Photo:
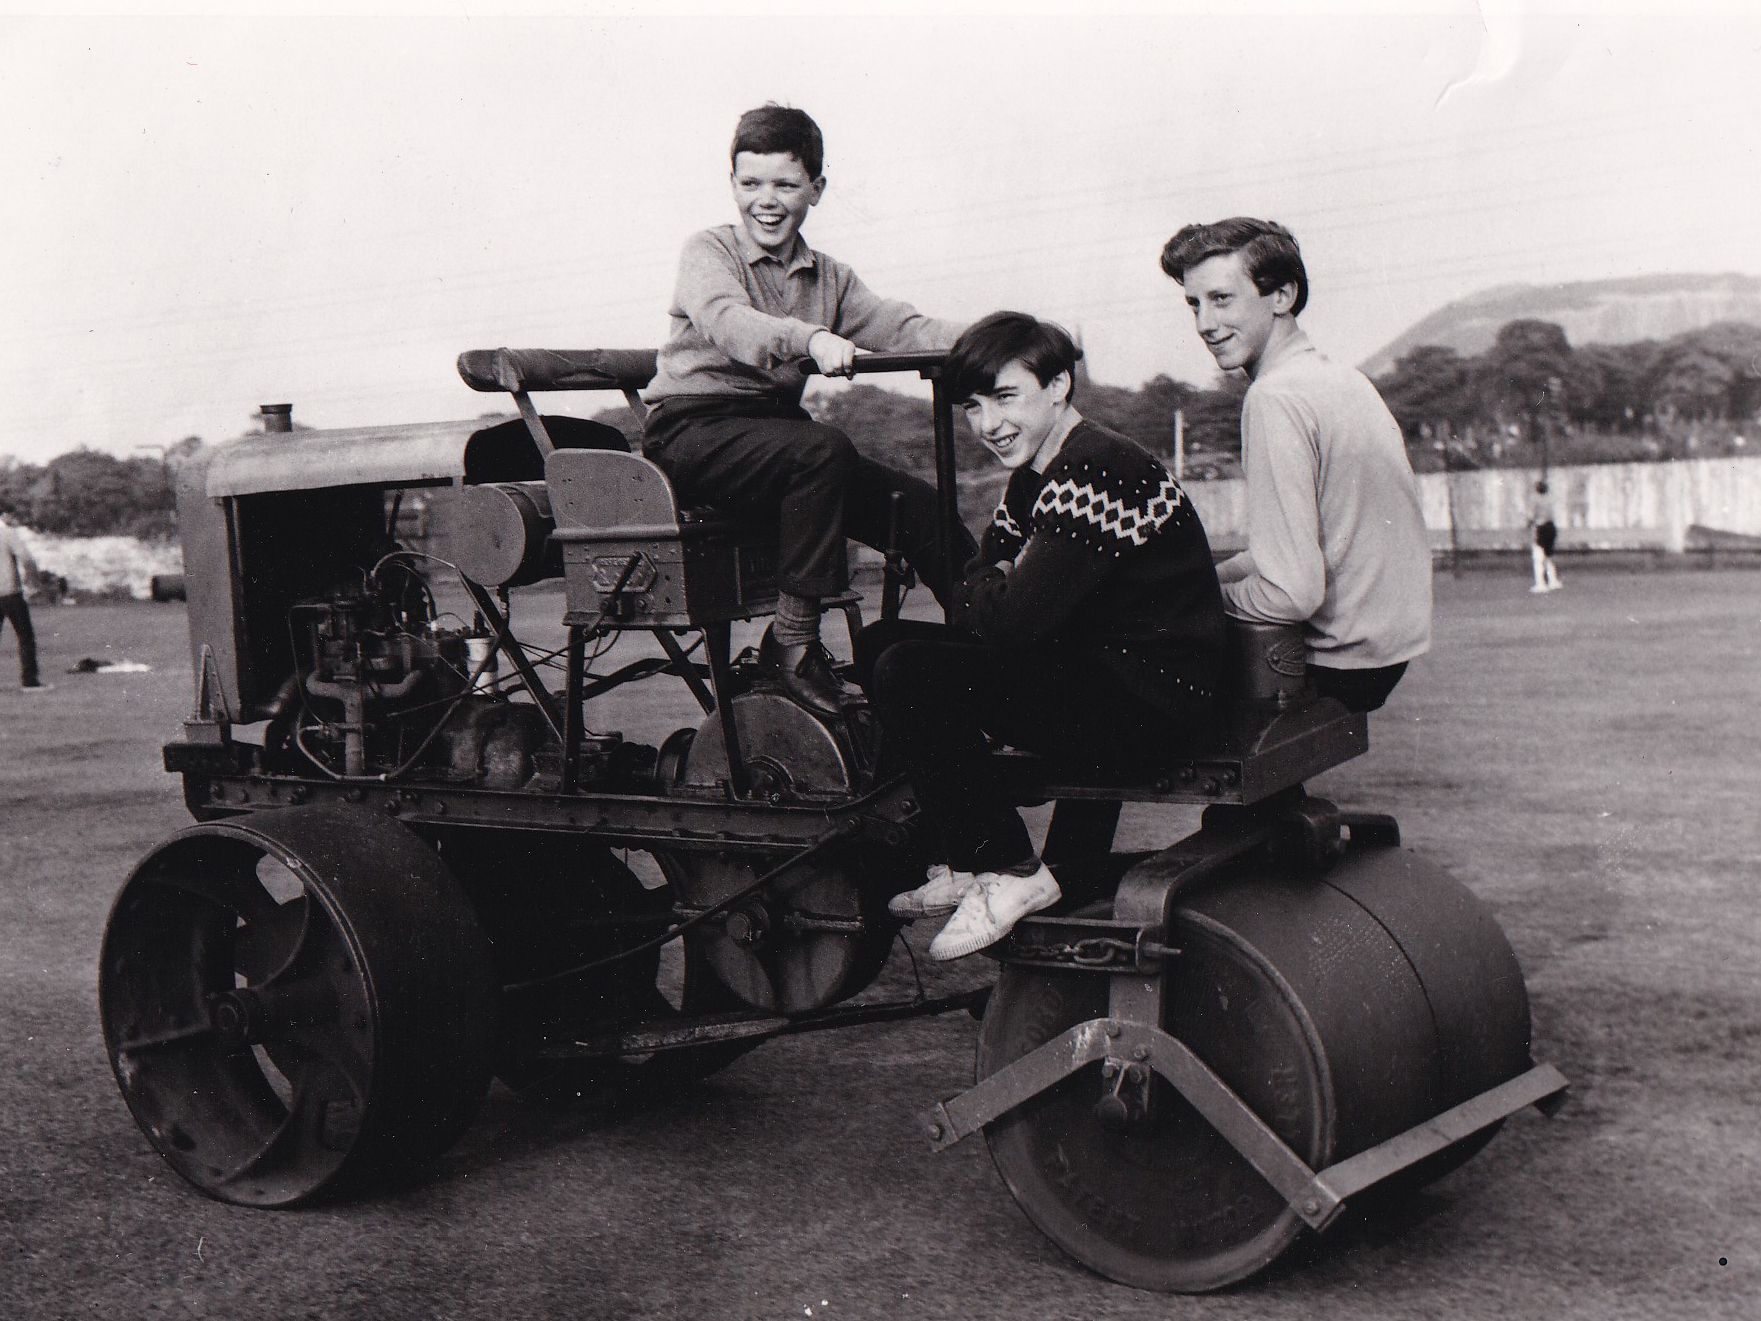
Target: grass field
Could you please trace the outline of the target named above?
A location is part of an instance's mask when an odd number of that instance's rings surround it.
[[[99,1036],[95,960],[109,900],[137,858],[187,819],[158,754],[191,700],[182,609],[134,603],[38,611],[49,695],[19,695],[10,634],[0,654],[0,1298],[0,1317],[937,1317],[1520,1318],[1733,1317],[1761,1314],[1761,1126],[1755,1101],[1761,1053],[1761,752],[1761,574],[1582,572],[1558,595],[1530,597],[1524,576],[1439,577],[1436,645],[1372,722],[1372,751],[1309,785],[1340,804],[1395,812],[1407,842],[1450,869],[1492,907],[1524,964],[1535,1010],[1535,1053],[1573,1079],[1571,1100],[1554,1120],[1519,1115],[1481,1156],[1407,1205],[1347,1224],[1308,1265],[1218,1296],[1177,1300],[1113,1286],[1066,1260],[1017,1212],[976,1140],[932,1157],[914,1115],[970,1080],[972,1023],[962,1016],[769,1043],[691,1094],[617,1121],[526,1107],[497,1087],[477,1125],[425,1181],[368,1200],[291,1213],[249,1212],[207,1201],[182,1184],[148,1147],[116,1094]],[[1190,815],[1130,808],[1122,829],[1128,847],[1171,842],[1195,823]],[[146,661],[147,674],[64,674],[83,657]],[[943,986],[971,983],[991,967],[978,959],[930,973]]]

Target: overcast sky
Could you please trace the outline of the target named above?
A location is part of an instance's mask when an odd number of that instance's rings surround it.
[[[1163,372],[1201,383],[1211,375],[1177,291],[1157,270],[1159,246],[1182,223],[1245,213],[1281,219],[1302,241],[1314,292],[1302,322],[1326,353],[1358,363],[1438,305],[1501,283],[1585,280],[1666,272],[1761,272],[1761,18],[1710,10],[1684,19],[1616,11],[1580,18],[1463,3],[1363,16],[1281,14],[1070,17],[1021,5],[936,19],[915,14],[494,17],[287,18],[0,18],[0,213],[9,257],[0,270],[0,453],[35,463],[83,445],[115,452],[240,434],[260,403],[290,401],[305,424],[347,426],[474,416],[503,402],[464,389],[452,362],[467,347],[645,347],[661,340],[680,240],[695,229],[732,220],[725,149],[738,112],[771,99],[807,108],[826,131],[828,190],[805,233],[883,293],[954,318],[1011,306],[1059,320],[1082,335],[1096,379],[1132,385]]]

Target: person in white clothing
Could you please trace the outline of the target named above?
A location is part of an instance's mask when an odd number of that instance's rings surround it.
[[[0,517],[0,622],[11,622],[18,642],[22,690],[29,692],[47,692],[53,687],[40,682],[36,643],[26,592],[29,575],[35,565],[22,539],[4,517]]]

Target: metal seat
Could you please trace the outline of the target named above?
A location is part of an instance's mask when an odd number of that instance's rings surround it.
[[[1022,805],[1048,801],[1104,800],[1251,806],[1368,750],[1367,721],[1363,714],[1350,712],[1338,701],[1316,695],[1306,684],[1305,644],[1299,626],[1230,619],[1224,702],[1214,736],[1202,745],[1181,748],[1153,772],[1135,776],[1101,775],[1037,754],[1013,750],[998,752],[996,763]]]

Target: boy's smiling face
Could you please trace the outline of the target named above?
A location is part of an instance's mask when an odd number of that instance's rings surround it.
[[[1019,360],[1012,360],[997,373],[990,391],[975,395],[960,406],[975,434],[1002,466],[1012,471],[1030,463],[1043,472],[1043,464],[1035,462],[1054,439],[1061,442],[1070,410],[1068,402],[1071,382],[1068,373],[1059,372],[1042,385],[1032,371]]]
[[[1263,295],[1256,286],[1239,251],[1207,258],[1183,273],[1185,300],[1193,314],[1198,333],[1220,368],[1227,370],[1242,368],[1252,375],[1270,344],[1278,316],[1290,313],[1297,287],[1290,283]]]
[[[802,162],[791,153],[769,153],[739,152],[734,159],[731,180],[733,196],[744,226],[753,241],[772,256],[783,257],[790,249],[811,208],[816,205],[824,191],[825,178],[810,178]]]

